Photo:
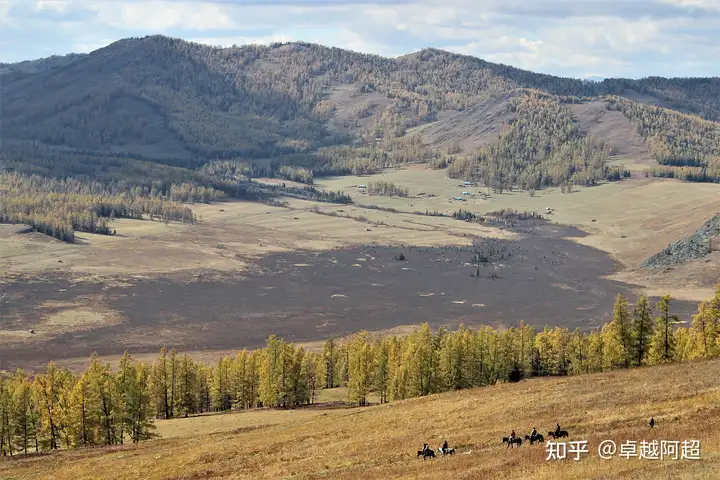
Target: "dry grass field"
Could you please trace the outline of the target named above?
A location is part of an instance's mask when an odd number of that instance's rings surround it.
[[[506,325],[522,320],[541,325],[559,322],[567,326],[592,326],[606,320],[615,293],[661,295],[667,293],[692,303],[708,296],[720,270],[720,252],[684,265],[651,272],[636,268],[645,258],[691,233],[720,208],[719,186],[640,178],[563,193],[551,187],[532,196],[520,191],[470,197],[461,202],[451,199],[465,191],[485,191],[476,187],[464,187],[441,171],[414,164],[371,176],[319,178],[318,187],[349,192],[357,204],[337,205],[289,199],[285,208],[244,201],[192,206],[201,221],[194,225],[118,219],[116,237],[78,233],[79,243],[71,245],[34,233],[22,233],[19,226],[0,226],[0,282],[2,289],[0,324],[0,369],[20,366],[34,371],[50,358],[71,364],[83,363],[93,350],[112,357],[127,349],[137,355],[156,353],[159,343],[194,352],[208,352],[209,358],[247,346],[257,346],[272,332],[296,342],[309,342],[362,329],[381,330],[426,321],[451,327],[457,323]],[[558,225],[532,236],[419,213],[438,211],[449,214],[461,207],[479,214],[506,208],[541,212],[548,206],[555,210],[550,220]],[[511,241],[521,254],[512,261],[499,264],[503,279],[477,286],[469,280],[472,239],[479,236]],[[410,188],[409,198],[366,195],[354,186],[382,179]],[[416,248],[405,265],[397,265],[392,256]],[[509,305],[507,297],[527,299],[521,308]],[[395,212],[365,207],[369,205],[393,208]],[[691,308],[676,304],[685,317]]]
[[[536,479],[716,479],[720,466],[720,360],[655,367],[574,377],[536,379],[362,408],[309,408],[292,411],[264,410],[157,422],[164,439],[109,449],[74,450],[39,456],[0,461],[0,479],[32,479],[75,480],[94,479],[313,479],[404,478],[513,479],[530,477]],[[619,444],[627,440],[700,440],[700,460],[662,460],[617,458],[602,460],[596,451],[600,442],[609,438]],[[570,441],[587,440],[589,452],[578,460],[546,461],[547,453],[543,446],[523,444],[521,448],[507,449],[500,441],[513,429],[523,436],[535,425],[542,434],[554,428],[556,422],[570,432]],[[436,449],[445,438],[458,450],[456,456],[424,460],[416,458],[415,452],[426,442]],[[653,431],[645,425],[652,415],[657,423]]]
[[[543,212],[547,206],[555,210],[550,221],[581,228],[588,236],[572,238],[577,242],[602,250],[624,265],[623,271],[613,278],[645,287],[645,293],[652,294],[662,291],[684,299],[699,301],[707,297],[720,269],[720,254],[715,253],[708,258],[677,267],[671,273],[663,272],[659,274],[637,271],[637,266],[644,260],[673,242],[690,235],[714,214],[720,213],[720,188],[714,184],[701,184],[651,178],[637,178],[590,188],[576,187],[571,194],[562,194],[559,188],[551,188],[538,191],[532,198],[526,191],[516,191],[493,194],[487,200],[477,196],[458,201],[453,199],[464,191],[485,192],[483,187],[465,187],[456,179],[447,178],[445,170],[430,170],[424,164],[384,171],[378,175],[359,177],[337,177],[318,180],[318,185],[330,190],[343,190],[351,194],[358,204],[371,204],[403,211],[437,211],[449,214],[461,208],[478,213],[485,213],[507,208],[523,211]],[[430,193],[437,196],[428,198],[403,198],[362,194],[353,186],[379,180],[392,182],[409,188],[411,197],[421,193]]]

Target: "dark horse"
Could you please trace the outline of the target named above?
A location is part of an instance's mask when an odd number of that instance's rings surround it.
[[[508,443],[507,447],[511,447],[515,448],[513,444],[517,444],[519,448],[522,444],[522,439],[519,437],[510,438],[508,437],[503,437],[503,443]]]
[[[419,450],[417,453],[417,457],[423,456],[423,460],[428,457],[435,458],[435,454],[433,450],[429,448],[425,449],[427,450]]]
[[[528,435],[525,435],[525,440],[530,442],[531,446],[532,445],[536,442],[540,443],[544,442],[544,437],[540,434],[536,434],[532,436],[532,437]]]
[[[551,431],[547,433],[549,437],[558,438],[569,437],[569,435],[568,431],[562,430],[556,433]]]

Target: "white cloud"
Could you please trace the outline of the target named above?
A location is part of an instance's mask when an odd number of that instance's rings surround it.
[[[8,0],[0,0],[0,24],[7,23],[9,22],[9,12],[11,5],[10,1]]]
[[[97,21],[103,25],[115,28],[131,30],[149,30],[160,33],[175,28],[203,31],[229,29],[236,28],[237,24],[229,14],[226,6],[209,2],[181,2],[152,0],[140,2],[136,1],[110,1],[91,2],[88,7],[97,13]]]
[[[57,12],[62,13],[67,11],[69,7],[69,2],[64,0],[35,0],[34,11],[52,10]]]
[[[335,0],[217,0],[211,1],[189,0],[0,0],[0,22],[12,15],[13,33],[26,32],[22,38],[13,38],[8,28],[0,29],[0,41],[16,40],[25,49],[21,52],[0,49],[0,60],[31,58],[38,52],[79,50],[86,51],[124,37],[158,33],[190,39],[213,45],[224,45],[302,40],[388,56],[395,56],[431,46],[544,72],[580,76],[590,73],[601,76],[684,75],[719,75],[718,50],[720,43],[720,0],[544,0],[533,2],[522,0],[355,0],[351,3]]]
[[[720,11],[720,0],[663,0],[663,3],[674,5],[676,5],[687,8],[697,8],[701,9],[710,10]]]

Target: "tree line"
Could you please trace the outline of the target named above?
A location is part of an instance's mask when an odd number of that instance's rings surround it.
[[[392,182],[387,182],[380,180],[381,181],[369,182],[367,185],[367,189],[370,194],[392,196],[407,197],[409,194],[409,188],[398,185]]]
[[[114,371],[94,354],[84,372],[79,375],[50,363],[45,372],[31,377],[22,372],[0,375],[0,451],[3,456],[23,452],[140,441],[154,437],[154,420],[189,416],[204,412],[236,410],[263,407],[290,408],[315,403],[319,390],[347,386],[350,403],[366,406],[372,397],[381,403],[530,377],[575,375],[720,356],[720,280],[713,298],[702,301],[689,326],[680,326],[681,320],[671,312],[671,297],[663,296],[654,307],[646,297],[640,296],[632,307],[623,295],[617,295],[611,321],[598,329],[583,331],[558,327],[539,329],[523,322],[506,330],[485,326],[473,330],[461,325],[454,333],[441,328],[434,333],[426,323],[407,336],[379,335],[362,332],[340,340],[328,339],[319,352],[310,351],[271,335],[264,348],[224,357],[211,366],[163,347],[153,362],[134,361],[126,352]]]
[[[0,223],[25,224],[34,230],[65,241],[73,241],[76,231],[103,234],[112,234],[110,223],[116,218],[140,219],[145,218],[192,223],[196,221],[191,209],[172,199],[183,199],[196,198],[208,201],[219,193],[211,189],[188,185],[176,185],[165,196],[154,190],[147,192],[142,190],[126,191],[122,193],[112,192],[100,184],[69,180],[48,179],[37,175],[26,176],[21,174],[0,172]]]

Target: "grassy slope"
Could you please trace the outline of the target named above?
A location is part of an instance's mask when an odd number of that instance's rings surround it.
[[[339,479],[372,478],[519,478],[550,479],[624,478],[643,479],[674,478],[716,478],[720,468],[720,360],[567,378],[535,379],[524,382],[445,394],[361,409],[305,410],[290,412],[263,411],[160,422],[160,431],[175,437],[124,448],[80,450],[0,463],[0,478],[41,479],[230,478],[326,478]],[[597,455],[597,444],[604,439],[671,440],[699,439],[702,443],[702,461],[600,459]],[[589,441],[591,454],[579,462],[547,463],[545,448],[536,445],[508,451],[499,440],[513,428],[523,434],[534,426],[545,433],[558,421],[571,432],[571,439]],[[458,448],[458,456],[422,462],[413,454],[426,441],[436,448],[444,437]],[[651,432],[645,425],[652,414],[659,424]]]

